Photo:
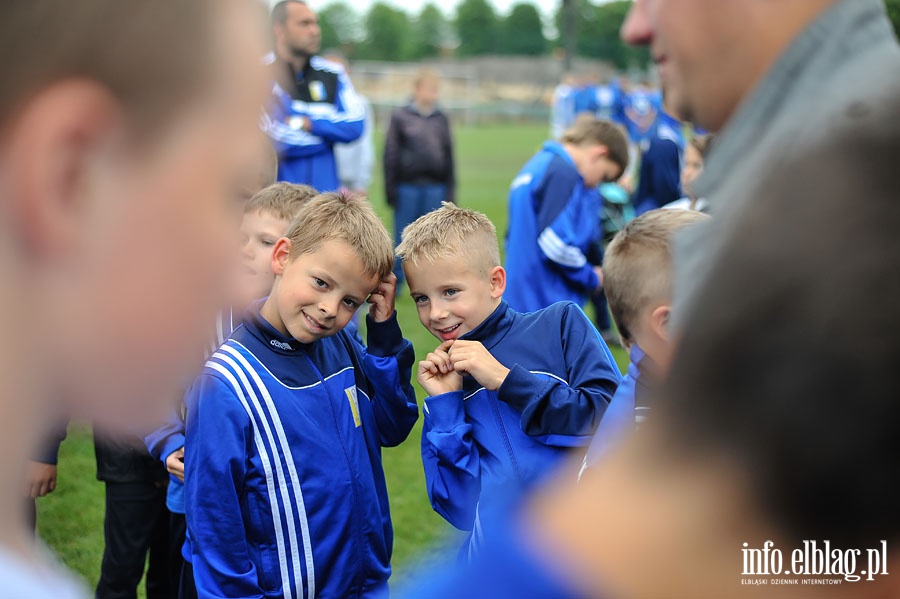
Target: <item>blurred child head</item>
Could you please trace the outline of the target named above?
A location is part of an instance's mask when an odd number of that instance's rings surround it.
[[[685,149],[683,165],[681,175],[681,184],[683,192],[687,197],[694,197],[693,185],[697,178],[702,174],[706,157],[712,141],[712,135],[695,135],[690,141]]]
[[[265,74],[257,59],[264,51],[264,27],[254,27],[255,8],[239,0],[176,0],[152,3],[87,0],[74,2],[36,1],[0,3],[0,51],[11,59],[0,82],[0,262],[28,267],[1,284],[4,312],[15,303],[16,317],[35,326],[18,342],[17,355],[47,366],[29,396],[64,397],[72,414],[115,425],[155,418],[168,406],[158,399],[173,395],[196,366],[207,334],[207,324],[221,301],[234,253],[237,183],[233,177],[252,157],[248,149],[258,137],[258,107],[265,97]],[[31,339],[54,339],[32,352],[26,347]]]
[[[241,262],[235,295],[235,305],[243,307],[258,299],[265,297],[271,291],[274,278],[272,267],[272,257],[276,241],[286,235],[292,221],[304,203],[316,195],[316,190],[308,185],[280,182],[269,186],[255,194],[248,203],[244,212],[241,228],[242,242]]]
[[[418,71],[413,82],[413,101],[416,106],[430,110],[434,108],[438,101],[440,84],[440,75],[434,69],[423,68]]]
[[[316,195],[302,206],[285,237],[277,241],[271,263],[275,281],[270,294],[261,310],[262,316],[278,330],[304,343],[309,343],[337,333],[346,326],[359,306],[365,302],[372,291],[391,273],[394,261],[392,239],[364,195],[337,192]]]
[[[587,187],[595,187],[601,183],[615,181],[621,177],[628,165],[628,148],[627,137],[621,128],[609,121],[598,119],[588,114],[578,115],[573,125],[562,134],[560,141],[573,160],[578,171]]]
[[[485,215],[445,202],[441,208],[420,217],[404,230],[396,255],[401,258],[405,275],[422,324],[436,337],[444,341],[457,338],[479,326],[499,306],[506,284],[506,274],[501,265],[495,227]]]
[[[605,254],[603,267],[605,291],[614,320],[624,343],[628,347],[636,343],[663,375],[668,366],[672,351],[668,327],[671,310],[672,286],[671,244],[675,233],[710,217],[697,212],[675,209],[661,209],[648,212],[631,221],[614,237]]]

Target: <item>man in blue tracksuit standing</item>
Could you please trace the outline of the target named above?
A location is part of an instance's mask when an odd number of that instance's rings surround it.
[[[361,136],[365,122],[365,105],[356,93],[343,68],[316,55],[321,46],[321,34],[316,14],[301,0],[285,0],[277,4],[272,10],[272,24],[275,41],[275,53],[266,57],[272,71],[272,94],[263,119],[263,128],[274,143],[279,159],[278,180],[306,184],[320,191],[332,191],[340,187],[333,147],[335,143],[350,143]]]
[[[505,299],[513,309],[522,312],[531,312],[548,306],[555,302],[568,300],[583,305],[587,296],[601,286],[600,269],[589,264],[585,255],[589,247],[599,236],[600,199],[597,187],[600,183],[617,180],[626,167],[628,160],[627,140],[621,130],[610,122],[583,115],[563,135],[559,142],[549,141],[525,166],[513,182],[509,196],[509,228],[506,241],[506,270],[508,278]]]
[[[650,210],[659,208],[682,197],[681,181],[681,165],[685,144],[681,122],[664,111],[660,111],[658,120],[650,137],[647,147],[643,148],[638,186],[632,199],[637,217]]]

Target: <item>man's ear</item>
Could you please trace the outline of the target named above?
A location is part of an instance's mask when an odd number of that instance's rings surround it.
[[[286,237],[281,237],[276,243],[273,252],[271,264],[273,272],[277,277],[284,273],[285,267],[289,260],[292,247],[292,243],[290,239]]]
[[[286,25],[281,23],[275,23],[272,28],[274,40],[276,44],[276,48],[281,44],[284,37],[286,29]]]
[[[650,319],[650,324],[652,332],[661,339],[667,342],[670,340],[670,335],[669,322],[671,314],[671,306],[664,304],[654,309],[651,314]]]
[[[12,206],[11,215],[25,251],[44,257],[67,255],[82,236],[91,234],[84,230],[82,220],[93,197],[92,190],[93,180],[103,160],[109,160],[111,143],[122,139],[124,120],[118,100],[103,85],[84,79],[71,79],[46,88],[32,98],[21,108],[8,128],[0,152],[5,155],[8,201]]]
[[[599,145],[594,148],[593,153],[593,157],[595,161],[599,160],[599,159],[608,157],[609,153],[608,147],[604,145]]]
[[[491,269],[489,275],[491,286],[491,296],[493,299],[497,299],[501,297],[505,291],[506,285],[506,276],[505,269],[501,266],[496,266]]]
[[[25,245],[40,256],[66,253],[85,232],[79,221],[91,199],[91,180],[110,143],[122,134],[123,120],[119,102],[106,88],[89,80],[74,79],[58,83],[42,91],[27,102],[10,127],[5,150],[8,154],[10,200],[16,204],[15,217]]]

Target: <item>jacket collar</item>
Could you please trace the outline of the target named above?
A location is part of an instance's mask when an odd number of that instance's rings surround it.
[[[305,344],[280,332],[261,316],[260,309],[267,299],[265,298],[254,303],[247,311],[243,324],[248,332],[268,348],[276,353],[287,355],[295,355],[300,351],[310,348],[312,344]]]
[[[561,143],[557,141],[552,140],[544,142],[542,149],[545,151],[560,157],[575,169],[576,167],[572,158],[566,151]]]
[[[508,305],[506,301],[502,300],[497,308],[479,325],[474,329],[459,337],[463,340],[479,341],[489,350],[500,342],[506,335],[509,331],[515,319],[516,314]]]

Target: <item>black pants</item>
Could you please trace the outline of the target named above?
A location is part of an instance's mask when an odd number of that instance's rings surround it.
[[[107,482],[106,486],[105,547],[96,594],[96,599],[135,599],[149,550],[149,567],[147,573],[146,587],[148,599],[170,599],[176,596],[177,589],[172,586],[172,562],[170,558],[170,514],[166,506],[166,486],[150,482],[120,483]]]
[[[191,563],[184,561],[183,566],[179,590],[178,599],[198,599],[198,595],[194,579],[193,571]]]
[[[173,568],[173,578],[172,588],[178,589],[177,599],[198,599],[193,577],[193,571],[190,564],[183,559],[182,549],[186,539],[186,520],[184,514],[172,513],[170,534]]]

